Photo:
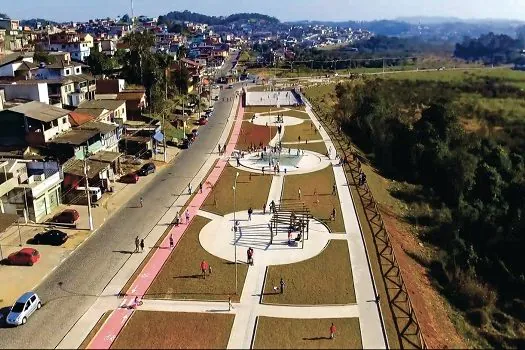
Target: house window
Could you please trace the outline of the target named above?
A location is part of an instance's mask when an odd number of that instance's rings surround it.
[[[75,72],[78,73],[80,73],[80,69],[78,66],[76,69],[75,67]]]

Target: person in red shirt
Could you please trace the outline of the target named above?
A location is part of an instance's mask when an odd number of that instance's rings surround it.
[[[207,271],[209,266],[207,262],[203,260],[200,265],[201,269],[201,272],[204,279],[206,278],[206,271]]]
[[[330,339],[334,339],[335,338],[336,328],[336,327],[333,322],[330,327]]]

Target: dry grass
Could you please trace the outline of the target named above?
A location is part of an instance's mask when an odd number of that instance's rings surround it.
[[[261,142],[264,145],[268,145],[269,141],[274,137],[277,131],[276,127],[269,128],[268,126],[252,124],[251,122],[245,121],[242,126],[240,134],[237,142],[236,149],[241,150],[246,150],[252,145],[258,147]]]
[[[301,111],[305,112],[306,108],[305,106],[280,106],[282,107],[278,108],[275,106],[248,106],[244,109],[245,113],[263,113],[274,112],[278,110],[280,111],[286,109],[288,109],[296,111]]]
[[[201,230],[210,220],[196,215],[175,249],[170,256],[146,293],[144,297],[151,299],[184,299],[227,300],[230,295],[233,300],[239,300],[239,295],[234,296],[235,264],[219,258],[209,253],[201,247],[199,240],[199,234]],[[213,274],[205,279],[201,278],[200,271],[200,262],[205,259],[213,268]],[[247,265],[238,264],[238,277],[239,285],[243,286],[247,271]]]
[[[332,187],[335,182],[332,167],[329,166],[324,169],[316,172],[306,174],[286,176],[284,186],[282,197],[283,201],[291,200],[295,201],[299,200],[298,195],[298,189],[301,188],[301,201],[309,208],[312,215],[317,219],[325,223],[332,232],[345,232],[344,224],[341,212],[338,194],[332,195]],[[330,216],[333,208],[336,208],[336,220],[330,220]],[[313,194],[317,190],[317,195]]]
[[[136,311],[118,336],[111,348],[116,349],[126,349],[130,348],[139,349],[213,349],[226,348],[234,319],[234,315],[224,314],[197,313],[161,312],[145,311]]]
[[[320,305],[343,304],[356,303],[353,280],[350,264],[350,259],[347,242],[343,240],[332,240],[320,254],[308,260],[292,264],[269,266],[267,274],[263,299],[263,303],[278,304]],[[275,294],[273,287],[278,286],[281,276],[286,283],[286,287],[283,294]],[[310,243],[305,240],[305,244]]]
[[[355,318],[325,319],[296,319],[264,317],[259,317],[258,322],[254,348],[259,349],[362,349],[359,319]],[[332,321],[337,328],[335,338],[331,340],[329,330]]]
[[[234,168],[229,165],[227,165],[213,189],[200,209],[220,215],[224,215],[233,212],[233,192],[232,187],[234,183],[237,171],[240,174],[237,180],[236,201],[236,210],[239,211],[247,210],[251,207],[255,209],[261,209],[267,201],[272,179],[270,175],[255,174]]]
[[[311,143],[305,144],[307,143],[283,145],[286,147],[290,147],[300,149],[307,150],[319,153],[319,154],[324,155],[327,153],[327,149],[325,143],[323,142],[314,142],[316,143]]]
[[[104,324],[109,317],[111,315],[112,311],[106,311],[97,322],[90,332],[88,334],[79,347],[79,349],[86,349],[91,341]]]
[[[281,142],[297,142],[299,136],[301,139],[301,141],[308,140],[319,140],[323,138],[321,136],[313,124],[306,121],[300,124],[292,126],[286,126],[284,129],[284,135]]]

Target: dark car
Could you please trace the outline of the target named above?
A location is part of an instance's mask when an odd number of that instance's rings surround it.
[[[46,244],[56,246],[60,246],[68,240],[68,236],[66,233],[59,230],[50,230],[40,233],[36,234],[33,239],[33,244]]]
[[[32,248],[24,248],[19,251],[10,254],[7,259],[7,263],[11,265],[24,265],[31,266],[38,261],[40,257],[40,253],[36,249]]]
[[[138,170],[137,174],[141,176],[146,176],[150,174],[155,173],[156,167],[154,163],[146,163]]]
[[[77,210],[73,209],[66,209],[61,213],[57,215],[53,218],[53,221],[59,223],[66,223],[73,224],[79,218],[79,214]]]
[[[124,183],[133,184],[137,183],[139,179],[139,176],[136,174],[138,173],[130,173],[125,175],[120,178],[120,182]]]
[[[189,148],[191,144],[191,140],[187,138],[186,138],[182,140],[181,148],[183,149],[187,149]]]

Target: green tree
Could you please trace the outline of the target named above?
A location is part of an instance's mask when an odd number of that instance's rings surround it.
[[[109,57],[101,52],[98,51],[97,48],[92,48],[90,54],[86,59],[86,63],[90,68],[92,75],[100,75],[104,74],[108,72],[114,68],[113,60]]]
[[[55,62],[55,58],[53,56],[49,55],[49,53],[42,48],[41,45],[37,44],[36,46],[35,44],[35,51],[33,56],[33,60],[37,63],[41,63],[42,62],[48,64],[54,63]]]

